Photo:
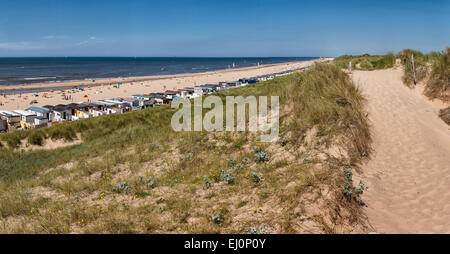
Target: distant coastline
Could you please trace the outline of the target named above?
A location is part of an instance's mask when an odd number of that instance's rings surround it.
[[[261,58],[90,58],[0,58],[0,92],[34,92],[42,90],[63,89],[77,86],[81,87],[102,85],[121,82],[133,82],[178,77],[199,73],[218,72],[255,67],[317,59],[317,57],[283,57]]]
[[[219,82],[229,82],[236,81],[243,78],[248,78],[275,73],[297,70],[309,66],[318,61],[328,61],[332,59],[317,59],[305,61],[290,62],[277,64],[271,64],[249,67],[220,70],[198,73],[188,73],[182,74],[121,78],[99,80],[88,82],[84,81],[55,83],[45,83],[29,85],[22,85],[8,86],[6,91],[4,88],[0,93],[0,109],[5,110],[10,110],[25,109],[31,105],[36,106],[64,104],[74,102],[78,103],[82,102],[121,97],[123,98],[138,94],[146,94],[154,92],[163,92],[167,90],[180,89],[205,84],[216,84]],[[30,91],[31,87],[38,91]]]

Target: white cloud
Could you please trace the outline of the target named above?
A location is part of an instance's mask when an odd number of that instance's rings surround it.
[[[28,50],[41,49],[44,47],[30,42],[0,42],[0,49],[15,50]]]
[[[75,44],[77,46],[79,46],[87,44],[98,43],[102,43],[103,41],[103,39],[95,37],[96,36],[92,36],[87,39],[88,40],[81,41]]]
[[[88,41],[82,41],[75,44],[78,46],[83,45],[85,44],[88,44],[90,42]]]
[[[63,35],[47,35],[42,38],[47,39],[63,39],[68,37],[64,35]]]

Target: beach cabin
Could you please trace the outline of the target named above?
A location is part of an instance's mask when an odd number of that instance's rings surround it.
[[[205,94],[210,94],[214,92],[220,91],[221,89],[220,90],[220,85],[216,84],[202,84],[204,85],[197,86],[195,86],[201,89],[202,89],[202,93]]]
[[[132,95],[132,98],[139,101],[143,101],[150,100],[151,97],[148,95]]]
[[[152,98],[156,98],[163,99],[164,97],[164,93],[157,92],[159,93],[151,93],[148,95]]]
[[[48,119],[46,117],[42,116],[37,116],[34,120],[34,124],[35,128],[40,128],[48,126]]]
[[[150,98],[152,99],[141,101],[140,99],[139,104],[140,108],[143,109],[154,106],[156,104],[155,99],[156,98]]]
[[[160,93],[151,93],[150,95],[149,93],[150,99],[150,105],[155,106],[161,105],[169,102],[164,96],[164,94]]]
[[[36,114],[35,113],[31,111],[19,110],[15,110],[14,113],[16,113],[20,115],[21,117],[20,125],[22,129],[27,129],[31,128],[34,124],[34,119],[36,118]]]
[[[151,99],[154,98],[157,103],[160,104],[167,104],[171,101],[166,98],[164,93],[150,93],[149,95]]]
[[[268,76],[260,76],[256,78],[258,81],[264,81],[268,80],[267,77]]]
[[[149,101],[149,105],[151,105],[153,107],[158,106],[164,104],[164,100],[160,98],[151,98]]]
[[[130,103],[122,100],[116,99],[106,99],[108,100],[103,100],[104,102],[113,103],[115,104],[116,112],[117,113],[121,113],[130,112],[132,111],[132,107]]]
[[[76,112],[79,106],[79,104],[75,103],[71,103],[67,105],[66,106],[69,111],[70,115],[70,120],[77,120],[76,116]]]
[[[119,113],[118,104],[119,103],[113,102],[108,101],[104,100],[100,100],[95,102],[95,104],[97,104],[101,106],[103,115],[107,115]]]
[[[172,100],[173,99],[177,96],[177,91],[172,90],[168,90],[166,91],[165,91],[164,95],[166,99]]]
[[[234,87],[238,86],[237,82],[221,82],[218,84],[220,88],[220,90],[226,90],[231,88]]]
[[[19,114],[4,110],[0,110],[0,115],[2,119],[6,120],[7,124],[7,131],[11,131],[15,130],[20,127],[21,116]]]
[[[226,86],[228,89],[237,87],[241,86],[241,83],[238,81],[234,81],[236,82],[228,82],[227,81]]]
[[[193,96],[198,97],[199,97],[203,96],[203,89],[200,87],[194,87],[194,92]]]
[[[8,129],[7,120],[2,118],[0,118],[0,132],[6,132]]]
[[[238,81],[241,87],[242,86],[246,86],[249,82],[249,80],[247,79],[239,79]]]
[[[121,101],[124,102],[128,103],[133,109],[134,110],[138,109],[139,107],[139,100],[132,98],[121,98]]]
[[[54,118],[55,113],[52,111],[54,107],[55,106],[49,105],[45,105],[43,106],[42,107],[42,108],[48,110],[48,116],[49,122],[52,122]]]
[[[186,98],[190,99],[193,98],[200,97],[201,95],[201,91],[203,90],[199,89],[195,89],[194,87],[186,87],[182,90],[186,91]]]
[[[104,105],[95,103],[88,103],[89,108],[88,109],[89,115],[93,117],[97,117],[106,114],[104,109]]]
[[[35,113],[37,117],[38,116],[41,116],[46,118],[49,119],[49,110],[45,108],[35,107],[34,106],[32,107],[27,108],[28,111],[31,111]]]
[[[253,84],[258,82],[257,78],[252,77],[252,79],[251,77],[248,81],[248,84]],[[245,86],[243,85],[241,84],[241,86]]]
[[[59,104],[55,106],[51,106],[50,105],[51,109],[48,109],[51,111],[50,118],[49,120],[53,122],[61,122],[70,121],[71,119],[72,111],[71,107],[70,109],[67,105],[61,104]]]
[[[202,96],[205,95],[210,94],[212,90],[210,88],[206,87],[202,86],[204,85],[198,85],[200,86],[196,86],[193,88],[197,90],[195,91]]]
[[[164,98],[164,93],[150,93],[149,96],[155,98],[160,98],[160,99]]]
[[[19,114],[21,117],[21,121],[30,123],[34,123],[34,119],[37,115],[33,112],[31,111],[19,110],[15,110],[12,112]]]
[[[138,107],[142,109],[147,108],[152,106],[152,105],[151,101],[150,101],[152,97],[148,95],[133,95],[132,98],[138,101]]]
[[[189,92],[187,90],[183,89],[178,89],[177,92],[177,96],[183,99],[188,98],[188,94]]]
[[[6,119],[8,124],[12,125],[13,124],[18,124],[21,120],[21,116],[19,114],[4,110],[0,110],[0,116],[3,116],[5,120]]]
[[[72,108],[72,119],[70,120],[76,120],[88,118],[90,117],[90,110],[89,112],[90,107],[89,104],[83,103],[79,103],[81,104],[74,105]]]

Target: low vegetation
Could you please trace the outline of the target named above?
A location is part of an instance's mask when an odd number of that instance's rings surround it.
[[[414,63],[416,83],[421,82],[425,82],[425,87],[424,94],[431,99],[439,99],[445,102],[450,102],[450,48],[447,47],[443,52],[432,52],[425,54],[417,50],[409,49],[405,49],[399,52],[395,55],[391,53],[384,55],[373,55],[366,54],[357,56],[345,55],[335,58],[333,62],[339,69],[349,69],[349,62],[352,62],[352,69],[357,70],[372,70],[392,68],[398,60],[403,65],[404,73],[402,78],[404,83],[410,87],[414,87],[414,80],[412,60],[414,56]]]
[[[389,53],[385,55],[371,55],[367,54],[355,56],[349,55],[345,55],[335,58],[333,62],[338,68],[343,69],[349,69],[349,64],[351,61],[353,70],[369,70],[369,71],[373,70],[390,68],[394,66],[395,62],[395,57],[393,53]]]
[[[450,107],[446,107],[448,108],[442,109],[440,110],[439,115],[442,120],[449,125],[450,125]]]
[[[333,65],[319,64],[307,71],[222,92],[217,95],[224,99],[228,95],[271,95],[280,97],[280,137],[278,142],[259,143],[259,133],[243,132],[174,132],[170,127],[171,116],[176,111],[167,105],[129,113],[82,120],[48,128],[0,135],[3,145],[0,149],[0,232],[7,233],[214,233],[321,233],[366,232],[368,227],[362,214],[360,196],[366,186],[354,186],[343,170],[357,170],[359,162],[370,154],[370,134],[362,95],[345,74]],[[45,147],[49,139],[58,140],[63,139],[70,144],[79,137],[82,143],[51,149]],[[39,149],[23,149],[31,144],[43,147]]]
[[[424,94],[433,99],[436,98],[440,99],[445,102],[450,102],[450,49],[448,46],[445,51],[440,54],[436,56],[432,62],[432,66],[431,70],[430,77],[426,84]]]
[[[414,80],[412,60],[414,56],[414,63],[416,83],[424,80],[427,76],[429,66],[429,62],[433,60],[436,56],[436,51],[428,54],[424,54],[417,50],[408,49],[404,49],[397,54],[397,58],[401,60],[404,68],[403,83],[410,87],[414,86]]]
[[[398,58],[402,59],[402,63],[404,64],[404,70],[403,81],[407,86],[412,87],[414,83],[412,68],[412,56],[414,56],[416,75],[416,82],[424,82],[425,85],[424,94],[431,99],[439,99],[445,102],[448,102],[450,98],[450,55],[449,57],[450,50],[448,47],[442,52],[433,52],[426,54],[416,50],[406,49],[398,53]]]

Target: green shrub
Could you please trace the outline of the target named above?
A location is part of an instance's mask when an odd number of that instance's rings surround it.
[[[256,147],[254,154],[254,158],[255,162],[266,162],[270,160],[270,156],[268,152],[265,151],[258,147],[257,149]]]
[[[345,195],[349,197],[356,197],[363,194],[364,191],[367,190],[367,186],[361,181],[360,182],[358,186],[359,187],[353,187],[353,183],[352,178],[353,174],[351,170],[351,167],[347,167],[343,169],[343,173],[346,179],[346,181],[344,183],[344,191],[343,189],[344,195]]]
[[[258,174],[252,171],[250,172],[250,176],[254,185],[257,186],[260,184],[261,180],[261,176]]]
[[[44,142],[44,138],[43,136],[44,134],[40,131],[33,131],[35,132],[31,132],[29,136],[28,134],[28,143],[30,144],[42,146]]]
[[[223,223],[223,219],[222,214],[221,212],[218,212],[212,215],[212,220],[215,224],[219,226]]]
[[[112,191],[118,193],[126,192],[127,194],[129,187],[129,186],[127,182],[122,181],[118,182],[114,187],[113,185]]]
[[[344,168],[343,171],[344,175],[348,181],[352,181],[352,178],[353,174],[350,167],[346,167],[348,168]]]
[[[234,177],[233,177],[231,172],[227,172],[223,170],[221,170],[220,178],[225,181],[229,184],[235,183],[234,182]]]
[[[72,126],[71,123],[65,123],[67,124],[63,124],[55,126],[51,128],[46,129],[47,132],[49,137],[54,140],[63,139],[66,141],[72,141],[76,138],[76,134],[75,130]]]
[[[18,147],[21,143],[22,140],[27,138],[27,137],[30,133],[30,131],[15,131],[13,132],[0,134],[0,139],[6,142],[8,146],[8,147],[13,149]]]
[[[155,181],[152,177],[148,177],[146,180],[147,186],[149,188],[154,188],[156,186],[156,182]]]
[[[204,190],[208,189],[212,186],[210,181],[208,177],[203,177],[203,188]]]
[[[257,227],[253,226],[248,229],[245,233],[248,234],[269,234],[274,231],[275,231],[275,228],[273,228],[266,224],[265,224],[261,227]]]

